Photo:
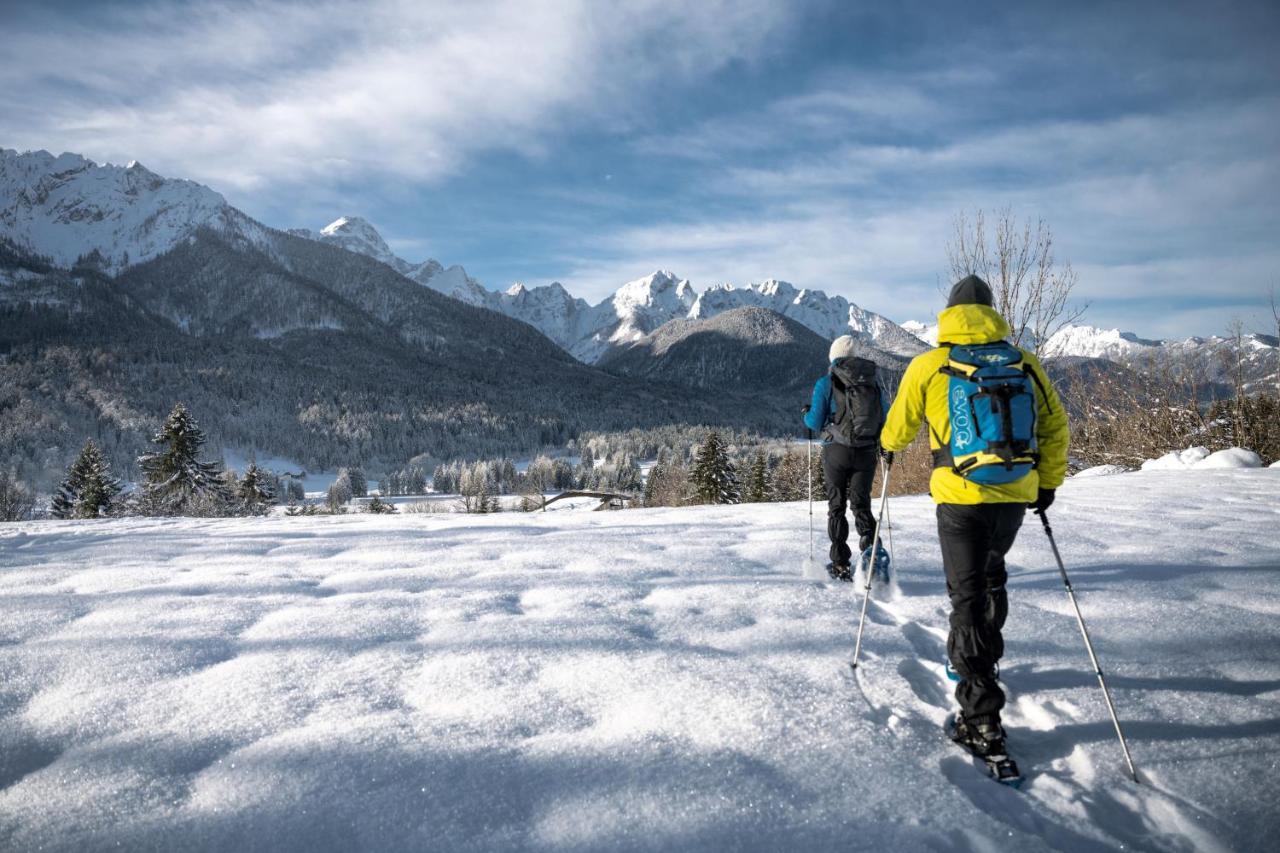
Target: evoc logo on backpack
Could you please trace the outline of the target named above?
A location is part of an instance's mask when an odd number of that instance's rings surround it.
[[[1032,375],[1020,349],[1002,341],[990,344],[951,347],[949,362],[939,370],[949,377],[948,397],[951,426],[950,440],[935,452],[935,467],[949,467],[958,475],[976,483],[991,485],[1012,483],[1026,476],[1038,462],[1036,431],[1037,407]]]

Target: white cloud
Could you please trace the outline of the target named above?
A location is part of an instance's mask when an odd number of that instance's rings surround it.
[[[547,139],[568,122],[624,121],[633,89],[692,78],[759,53],[766,35],[783,22],[776,3],[645,1],[603,5],[586,0],[446,2],[328,0],[320,3],[169,3],[146,6],[123,20],[38,19],[0,33],[0,135],[13,147],[58,147],[106,160],[140,159],[154,167],[229,188],[250,189],[327,177],[394,176],[397,180],[428,181],[451,173],[477,151],[507,149],[535,155],[546,151]]]
[[[621,229],[601,236],[593,244],[591,253],[565,259],[565,284],[593,301],[603,298],[621,283],[662,267],[688,278],[699,288],[725,281],[742,284],[776,276],[801,286],[843,295],[863,306],[902,319],[932,310],[936,299],[936,274],[942,265],[939,247],[946,236],[947,216],[920,210],[893,212],[860,211],[841,205],[824,203],[766,210],[742,218],[681,221]]]
[[[700,192],[713,199],[739,198],[751,211],[726,219],[694,213],[681,220],[623,230],[598,242],[599,256],[574,258],[575,278],[596,290],[634,275],[652,258],[703,284],[725,279],[740,282],[774,276],[839,294],[900,320],[928,315],[938,307],[937,283],[948,276],[945,249],[958,211],[1011,206],[1019,217],[1044,218],[1054,232],[1058,260],[1072,262],[1080,277],[1078,296],[1093,303],[1088,322],[1126,326],[1156,336],[1220,328],[1227,316],[1247,316],[1280,265],[1274,190],[1280,183],[1280,102],[1270,96],[1168,107],[1163,112],[1133,112],[1090,119],[1050,116],[1004,125],[953,125],[945,100],[932,91],[930,80],[890,88],[888,102],[824,88],[776,102],[758,114],[704,123],[691,131]],[[917,142],[862,142],[862,121],[877,109],[887,118],[921,115],[921,105],[937,104],[940,113],[916,126]],[[825,145],[787,147],[784,114],[804,128],[844,117],[847,138]],[[772,151],[772,163],[712,156],[735,145]],[[667,149],[683,157],[683,140],[667,140]],[[663,150],[646,140],[651,154]]]

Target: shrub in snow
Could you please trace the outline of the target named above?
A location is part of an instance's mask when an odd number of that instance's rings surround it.
[[[492,494],[488,467],[477,462],[477,465],[463,469],[459,484],[459,491],[463,498],[464,510],[469,513],[476,513],[481,514],[500,511],[500,507],[496,499]]]
[[[663,450],[659,452],[656,464],[650,469],[645,485],[643,500],[645,506],[680,506],[688,501],[690,488],[688,471],[674,453],[667,450]]]
[[[35,500],[34,492],[29,489],[11,473],[0,470],[0,521],[17,521],[27,519],[34,508]]]
[[[382,501],[379,496],[375,495],[369,502],[365,510],[371,514],[392,514],[397,512],[396,507],[393,505]]]
[[[122,488],[120,482],[111,475],[109,464],[94,441],[88,440],[78,456],[69,468],[66,477],[52,498],[51,512],[58,519],[79,519],[96,518],[109,513]]]
[[[330,510],[337,511],[345,506],[353,498],[353,489],[347,471],[344,469],[327,491],[326,502]]]

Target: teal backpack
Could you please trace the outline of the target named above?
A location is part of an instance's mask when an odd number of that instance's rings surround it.
[[[1035,388],[1040,382],[1021,350],[1006,341],[985,344],[950,346],[949,361],[938,371],[948,377],[948,401],[951,429],[950,440],[945,442],[934,433],[940,449],[934,451],[934,467],[945,467],[969,481],[984,485],[1001,485],[1016,482],[1031,472],[1039,462],[1036,428],[1038,411]]]

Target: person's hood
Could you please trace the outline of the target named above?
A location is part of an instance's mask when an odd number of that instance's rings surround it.
[[[937,337],[939,344],[979,344],[995,342],[1007,338],[1011,331],[1005,319],[993,308],[978,304],[960,304],[943,310],[938,316],[939,327]]]

